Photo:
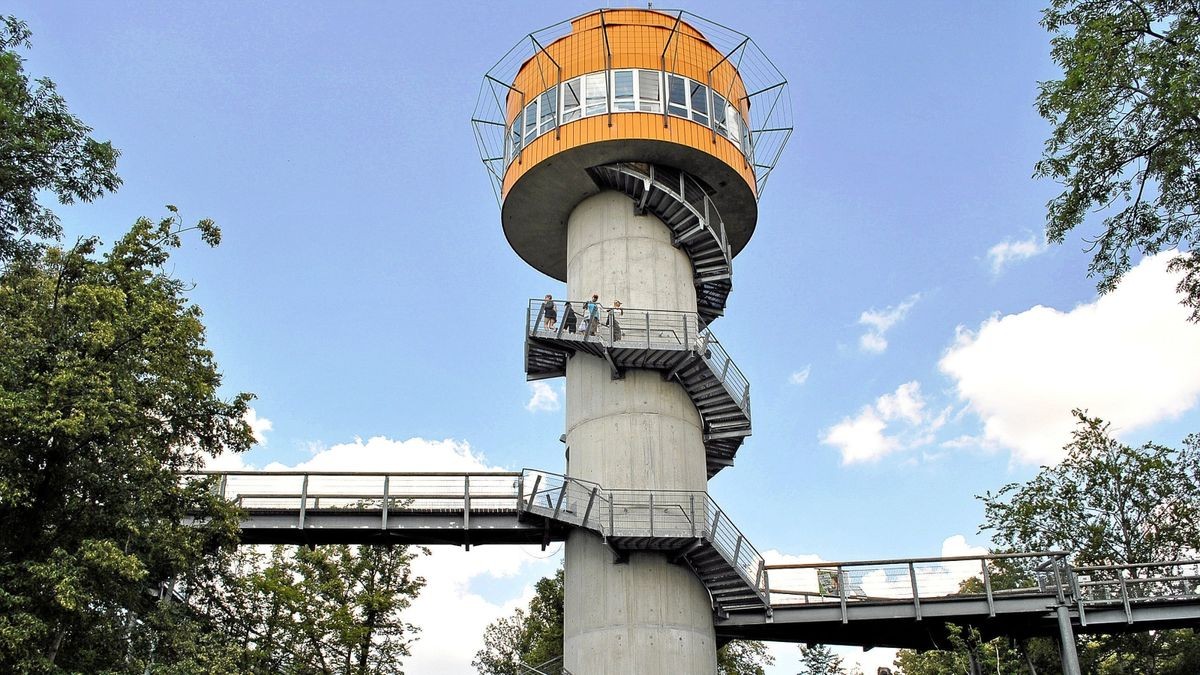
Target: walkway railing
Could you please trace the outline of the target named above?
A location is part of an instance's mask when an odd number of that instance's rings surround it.
[[[1132,608],[1140,603],[1174,600],[1189,601],[1200,599],[1200,561],[1188,560],[1123,565],[1071,567],[1064,552],[1038,552],[937,558],[765,565],[770,578],[770,592],[776,606],[839,603],[844,613],[848,604],[869,602],[913,604],[919,618],[921,602],[941,599],[983,597],[994,615],[994,599],[1025,595],[1051,595],[1060,603],[1076,605],[1083,626],[1087,626],[1086,610],[1124,606],[1128,621],[1133,622]]]
[[[749,381],[733,361],[721,343],[695,312],[625,308],[614,311],[610,308],[601,307],[596,322],[586,322],[586,301],[552,301],[556,316],[553,326],[546,322],[545,299],[529,299],[526,311],[526,334],[530,337],[600,344],[605,349],[692,351],[707,361],[710,369],[748,416]],[[567,311],[568,304],[576,318],[572,322]]]
[[[1073,591],[1082,625],[1087,626],[1086,609],[1119,606],[1123,608],[1128,622],[1133,623],[1133,608],[1138,604],[1168,600],[1191,601],[1200,600],[1200,560],[1178,560],[1163,562],[1101,566],[1083,566],[1073,568]]]
[[[302,519],[305,512],[320,509],[416,511],[491,509],[515,511],[521,474],[516,472],[430,472],[414,473],[262,471],[202,471],[184,477],[220,476],[215,488],[222,497],[247,510],[296,510]]]
[[[593,530],[607,539],[647,538],[665,540],[697,539],[709,543],[739,575],[769,605],[769,600],[765,562],[762,556],[710,497],[704,491],[685,491],[606,489],[597,484],[557,474],[527,469],[523,472],[521,510]]]
[[[844,616],[847,604],[863,602],[884,602],[912,604],[919,618],[921,601],[980,595],[987,599],[990,611],[995,597],[1022,594],[1054,594],[1063,602],[1070,596],[1071,571],[1064,552],[1035,552],[1029,553],[865,561],[767,565],[771,593],[776,605],[837,603],[841,605]]]

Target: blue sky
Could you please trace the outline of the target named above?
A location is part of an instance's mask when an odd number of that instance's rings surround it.
[[[681,7],[749,34],[789,79],[796,131],[765,191],[755,237],[735,262],[734,293],[714,329],[752,384],[754,435],[709,490],[760,551],[830,560],[937,555],[946,547],[986,546],[977,494],[1029,477],[1065,442],[1072,406],[1111,419],[1125,441],[1177,443],[1200,422],[1199,334],[1170,299],[1160,259],[1139,267],[1127,286],[1097,303],[1084,239],[1099,219],[1058,247],[1041,245],[1045,203],[1056,186],[1030,177],[1049,128],[1033,109],[1037,81],[1056,76],[1036,2],[685,3]],[[193,282],[229,392],[254,391],[256,415],[271,425],[244,463],[341,468],[459,466],[562,469],[561,382],[551,381],[539,407],[523,375],[521,327],[527,298],[565,290],[522,263],[507,245],[468,122],[483,73],[526,33],[594,8],[590,3],[77,3],[16,1],[6,10],[28,21],[35,35],[26,70],[53,78],[74,112],[121,149],[122,190],[98,202],[60,210],[69,237],[98,232],[108,243],[139,216],[161,217],[172,202],[189,218],[213,217],[224,230],[224,243],[213,251],[194,241],[173,259],[173,274]],[[438,572],[453,579],[426,592],[455,608],[448,629],[436,627],[437,609],[424,609],[425,637],[413,653],[412,672],[462,672],[467,615],[480,626],[521,600],[530,583],[556,564],[536,549],[436,553]],[[785,646],[777,672],[788,672],[796,648]]]

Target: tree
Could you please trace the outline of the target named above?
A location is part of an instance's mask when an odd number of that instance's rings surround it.
[[[472,664],[479,672],[489,675],[519,675],[521,664],[538,665],[563,656],[564,570],[560,568],[553,577],[544,577],[535,584],[535,594],[526,610],[519,608],[510,616],[499,619],[488,626],[484,634],[484,647],[477,652]]]
[[[535,594],[527,610],[519,608],[511,615],[497,620],[486,628],[483,636],[484,646],[476,654],[471,664],[482,675],[523,675],[522,666],[535,666],[563,657],[563,627],[564,571],[560,568],[553,577],[545,577],[535,584]],[[764,644],[756,641],[734,641],[717,651],[718,671],[721,675],[764,675],[763,667],[775,663]]]
[[[31,85],[17,49],[29,47],[31,34],[26,24],[11,16],[0,19],[0,265],[19,255],[34,255],[43,239],[57,240],[61,235],[59,221],[53,212],[37,202],[38,192],[49,191],[63,204],[92,200],[119,187],[120,183],[115,167],[119,152],[108,142],[99,142],[87,135],[93,130],[71,114],[51,79],[41,78]]]
[[[216,626],[239,651],[236,657],[241,672],[263,673],[353,675],[402,674],[402,659],[410,654],[410,648],[418,629],[400,618],[425,583],[423,578],[411,576],[411,562],[423,549],[383,545],[352,546],[336,545],[312,548],[274,546],[267,557],[255,550],[241,550],[225,562],[225,574],[191,590],[184,604],[204,621]]]
[[[799,675],[848,675],[849,671],[844,667],[842,658],[834,654],[830,648],[824,645],[817,645],[808,647],[800,645],[801,657],[801,670]]]
[[[1042,25],[1053,34],[1051,55],[1063,70],[1063,78],[1041,83],[1036,107],[1054,126],[1034,175],[1055,179],[1065,190],[1048,203],[1047,239],[1058,244],[1094,210],[1107,211],[1102,233],[1094,242],[1090,274],[1099,276],[1099,290],[1111,291],[1131,265],[1131,252],[1152,254],[1180,246],[1184,253],[1172,261],[1171,269],[1184,273],[1178,288],[1193,311],[1191,319],[1200,322],[1200,258],[1195,250],[1200,237],[1200,5],[1192,0],[1053,0],[1043,14]]]
[[[982,496],[986,520],[982,529],[994,531],[993,541],[1010,550],[1060,550],[1070,552],[1076,565],[1127,564],[1175,560],[1191,556],[1200,548],[1200,453],[1200,435],[1190,435],[1179,450],[1149,442],[1135,449],[1112,438],[1107,423],[1076,409],[1077,426],[1061,463],[1044,468],[1029,482],[1007,484],[996,493]],[[1200,638],[1181,631],[1159,631],[1152,633],[1091,637],[1080,648],[1080,660],[1086,671],[1100,673],[1144,672],[1181,674],[1199,672]]]
[[[15,261],[0,272],[0,671],[29,673],[121,671],[131,658],[127,648],[133,636],[168,625],[169,614],[149,591],[172,579],[203,573],[203,560],[214,551],[236,545],[237,515],[204,481],[180,481],[179,473],[201,468],[202,457],[247,449],[253,440],[245,418],[249,394],[220,398],[221,376],[207,347],[200,309],[186,301],[185,284],[162,271],[172,249],[180,246],[184,229],[175,213],[157,223],[142,219],[104,255],[97,254],[98,240],[87,237],[69,249],[48,248],[36,257]],[[210,246],[219,241],[219,230],[208,220],[194,227]],[[183,525],[187,515],[199,516],[199,526]]]
[[[1006,549],[1032,551],[1058,550],[1070,552],[1076,565],[1128,564],[1179,559],[1200,548],[1200,456],[1200,435],[1189,436],[1179,450],[1149,442],[1136,449],[1112,439],[1108,424],[1076,409],[1077,424],[1063,460],[1057,466],[1045,467],[1028,483],[1008,483],[995,494],[989,492],[980,498],[985,506],[985,523],[981,530],[993,530],[995,542]]]
[[[1200,436],[1190,435],[1179,450],[1149,442],[1135,449],[1111,437],[1108,423],[1076,409],[1077,426],[1059,465],[1044,467],[1026,483],[1011,483],[980,497],[985,507],[985,522],[980,531],[992,530],[994,542],[1007,551],[1062,551],[1070,553],[1076,565],[1102,565],[1168,561],[1193,556],[1200,545],[1200,534],[1195,525],[1200,517]],[[1110,675],[1132,672],[1177,675],[1200,672],[1200,640],[1187,631],[1166,631],[1138,634],[1088,637],[1078,648],[1083,672]],[[1000,640],[983,643],[976,632],[954,628],[953,650],[919,653],[902,649],[896,663],[905,675],[938,675],[972,671],[973,664],[1000,664],[1001,673],[1058,672],[1058,653],[1053,640],[1036,638],[1009,645]],[[993,588],[1001,589],[1022,584],[1028,572],[1009,563],[1000,563],[992,577]],[[963,592],[981,592],[981,581],[969,578],[962,585]]]
[[[765,667],[775,663],[775,657],[769,653],[765,644],[759,641],[740,640],[729,642],[717,651],[717,675],[765,675]]]

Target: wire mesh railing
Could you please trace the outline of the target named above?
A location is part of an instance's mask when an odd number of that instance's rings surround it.
[[[1070,596],[1070,570],[1064,552],[1034,552],[1028,553],[848,562],[824,562],[766,565],[771,596],[776,606],[800,604],[840,604],[844,611],[848,604],[867,602],[894,602],[914,605],[919,617],[921,601],[964,597],[984,597],[990,606],[997,597],[1025,594],[1053,594],[1063,601]]]
[[[607,349],[635,349],[691,351],[706,362],[709,369],[745,413],[749,415],[749,381],[733,361],[721,343],[695,312],[602,307],[598,303],[593,317],[588,307],[588,301],[533,299],[529,300],[526,311],[526,332],[527,336],[586,342],[591,340]]]
[[[394,512],[409,511],[515,510],[521,474],[516,472],[430,472],[418,473],[207,471],[189,475],[193,477],[217,476],[214,488],[221,496],[248,511],[296,511],[301,513],[328,510],[381,510],[386,508]]]
[[[766,602],[768,592],[764,558],[713,500],[704,491],[607,489],[595,483],[542,471],[526,469],[523,475],[520,501],[522,510],[596,531],[606,538],[698,539],[706,541]]]
[[[1133,606],[1150,602],[1175,601],[1193,601],[1200,598],[1200,560],[1177,560],[1160,562],[1101,566],[1084,566],[1073,568],[1074,593],[1082,620],[1086,623],[1086,609],[1103,607],[1120,606],[1124,608],[1128,620],[1132,621]]]

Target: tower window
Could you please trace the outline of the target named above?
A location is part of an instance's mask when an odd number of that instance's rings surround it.
[[[668,112],[673,115],[684,117],[688,117],[687,104],[687,87],[685,78],[673,75],[668,75]]]
[[[638,72],[638,94],[640,110],[644,112],[662,113],[662,103],[661,80],[659,71],[642,70]]]
[[[581,96],[582,78],[574,78],[563,84],[562,90],[562,122],[564,123],[575,120],[580,118],[582,114],[581,107]]]

